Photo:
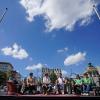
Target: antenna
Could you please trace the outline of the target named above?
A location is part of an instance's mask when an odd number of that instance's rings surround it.
[[[1,23],[8,9],[7,7],[6,9],[2,15],[0,19],[0,23]]]
[[[95,12],[97,15],[97,16],[99,19],[100,21],[100,16],[97,10],[95,5],[93,5],[93,8]]]

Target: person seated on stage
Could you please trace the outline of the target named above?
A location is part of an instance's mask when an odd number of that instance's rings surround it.
[[[43,78],[43,87],[42,85],[43,89],[43,94],[47,95],[50,89],[50,81],[51,83],[50,78],[47,72]]]
[[[63,78],[61,73],[60,73],[57,80],[57,87],[58,89],[57,94],[61,92],[63,95],[64,93],[64,83],[65,79]]]
[[[65,77],[64,88],[64,93],[67,94],[72,94],[72,90],[71,81],[69,78]]]
[[[25,77],[23,81],[22,79],[22,82],[21,93],[24,94],[28,91],[27,82],[27,78]]]
[[[27,85],[29,90],[29,94],[34,94],[33,90],[34,91],[36,91],[36,86],[35,79],[33,77],[33,73],[30,73],[28,78],[27,79]]]
[[[37,83],[37,94],[41,94],[42,92],[42,84],[41,80],[38,80]]]
[[[95,92],[95,95],[98,96],[100,96],[100,79],[99,75],[94,75],[93,79],[94,83],[93,87],[92,85],[92,90],[96,91]]]
[[[82,78],[83,86],[83,95],[89,95],[89,94],[91,87],[92,81],[90,77],[89,78],[87,73],[85,73],[83,79]]]
[[[79,75],[76,75],[76,79],[74,80],[75,82],[74,86],[74,90],[75,94],[81,94],[82,92],[82,80]]]

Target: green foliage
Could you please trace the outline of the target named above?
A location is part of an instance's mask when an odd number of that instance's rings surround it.
[[[57,76],[54,72],[54,70],[50,75],[50,77],[51,83],[55,83],[57,79]]]
[[[7,76],[6,78],[6,73],[1,71],[0,72],[0,85],[4,84],[6,80]]]
[[[10,77],[12,76],[12,72],[10,70],[6,72],[0,71],[0,85],[2,85],[6,83],[6,82],[9,78]]]
[[[12,74],[12,70],[11,72],[10,70],[6,72],[7,80],[9,79],[10,76],[11,78]]]

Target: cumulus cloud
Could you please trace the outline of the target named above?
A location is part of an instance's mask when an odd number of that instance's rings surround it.
[[[80,61],[84,61],[86,56],[86,53],[78,52],[77,54],[73,54],[69,56],[65,59],[64,64],[66,66],[76,64],[80,62]]]
[[[42,15],[45,20],[45,24],[46,28],[48,31],[53,31],[51,30],[56,29],[65,28],[67,30],[72,31],[74,28],[77,22],[78,22],[80,26],[86,25],[90,23],[92,18],[93,13],[94,15],[93,4],[95,4],[97,8],[97,6],[100,2],[100,1],[96,0],[92,1],[94,0],[20,0],[20,4],[25,8],[27,15],[26,17],[28,21],[32,22],[36,16],[41,15]]]
[[[36,69],[41,69],[44,65],[40,63],[36,64],[34,64],[30,66],[27,66],[25,69],[29,71],[38,70]]]
[[[66,46],[65,48],[57,50],[58,53],[62,53],[68,51],[68,48]]]
[[[21,60],[27,58],[29,56],[25,49],[24,49],[16,43],[15,43],[10,47],[6,47],[1,49],[2,53],[7,56],[12,56],[10,57],[16,58]]]

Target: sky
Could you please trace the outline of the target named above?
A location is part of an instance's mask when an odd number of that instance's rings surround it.
[[[28,75],[31,70],[33,72],[35,76],[40,76],[41,74],[41,69],[44,65],[45,66],[49,68],[61,68],[64,75],[70,75],[71,71],[74,73],[80,73],[78,74],[84,73],[87,67],[89,61],[90,62],[95,66],[100,66],[100,21],[97,16],[93,8],[94,4],[99,14],[100,12],[100,0],[0,0],[0,18],[7,7],[9,9],[8,10],[1,23],[0,24],[0,62],[4,61],[5,62],[9,62],[13,65],[15,70],[21,73],[22,76],[24,77]]]

